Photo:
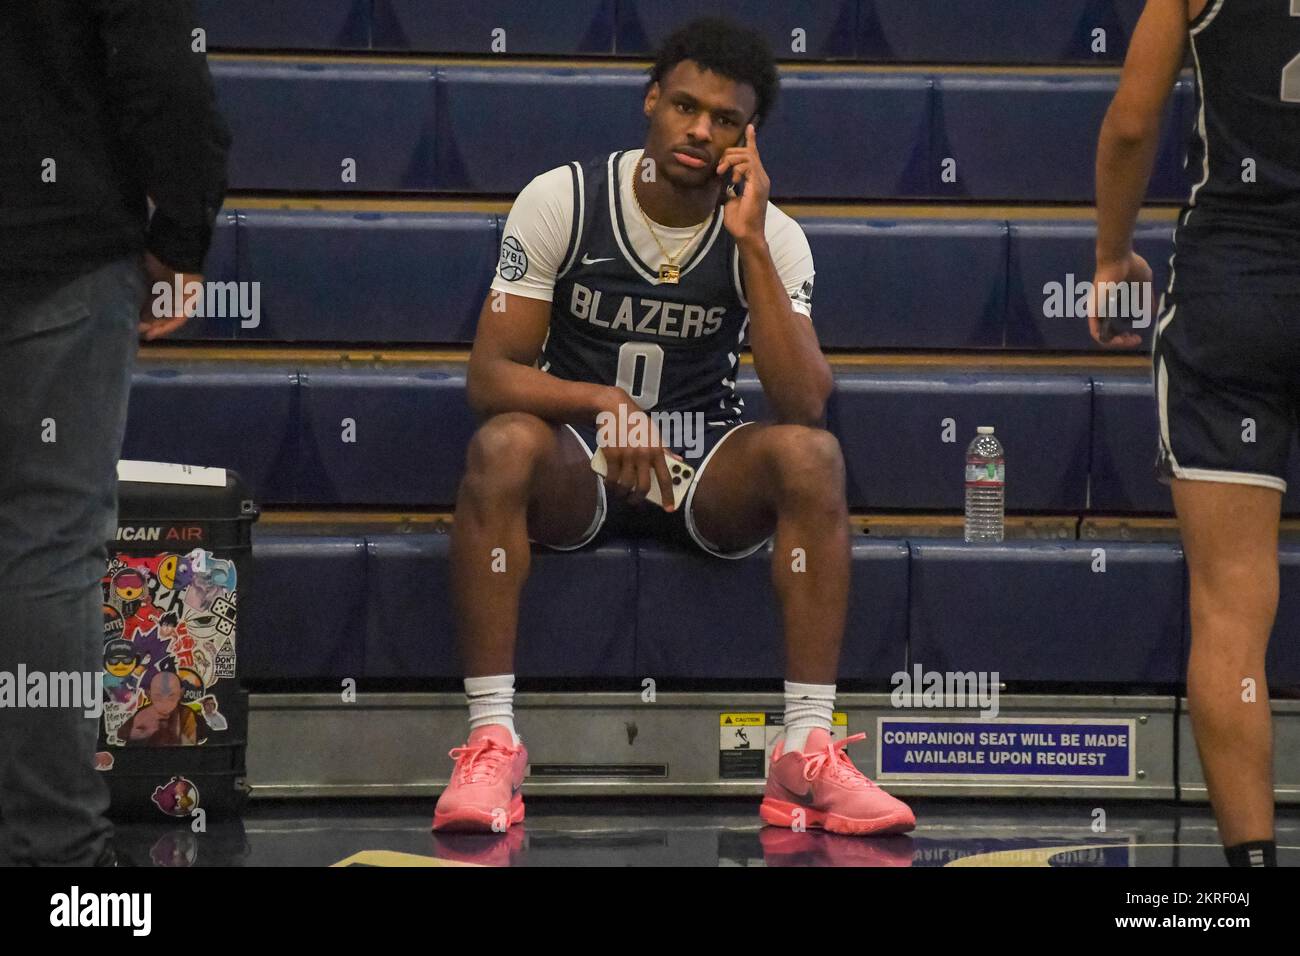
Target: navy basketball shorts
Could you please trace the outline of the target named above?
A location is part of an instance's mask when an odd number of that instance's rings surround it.
[[[1163,299],[1153,344],[1153,369],[1159,415],[1159,447],[1156,465],[1157,478],[1168,484],[1173,478],[1246,484],[1286,491],[1286,465],[1300,410],[1300,295],[1234,294],[1181,294]]]
[[[640,538],[646,537],[673,542],[687,548],[697,547],[715,557],[737,560],[748,557],[767,545],[771,536],[739,550],[728,552],[713,544],[701,533],[694,520],[694,494],[714,452],[735,432],[754,423],[748,422],[707,426],[697,442],[670,445],[671,450],[682,456],[695,470],[694,478],[681,507],[670,514],[648,500],[634,506],[608,492],[604,480],[592,473],[599,486],[599,502],[592,524],[578,542],[564,546],[544,544],[547,548],[559,551],[577,550],[600,538],[602,542],[613,536]],[[581,444],[590,460],[598,447],[596,423],[564,426]]]

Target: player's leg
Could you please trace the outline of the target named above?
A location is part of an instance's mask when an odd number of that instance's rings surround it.
[[[747,425],[727,435],[701,466],[686,514],[691,533],[714,554],[738,557],[750,552],[775,529],[771,577],[781,605],[787,659],[785,693],[785,738],[775,749],[760,816],[776,826],[820,828],[847,834],[903,833],[916,825],[910,809],[875,786],[852,765],[843,748],[862,734],[837,743],[831,737],[836,675],[847,610],[851,551],[843,458],[837,439],[825,430],[793,425]]]
[[[521,789],[529,757],[513,726],[513,664],[520,596],[530,568],[530,539],[557,547],[578,546],[597,532],[602,516],[603,498],[597,476],[590,470],[588,454],[572,430],[524,413],[507,413],[492,417],[480,427],[470,443],[465,474],[459,489],[451,542],[452,584],[471,730],[466,744],[450,751],[455,763],[449,785],[439,798],[433,819],[434,830],[505,830],[525,817]]]
[[[847,608],[849,572],[849,526],[842,455],[836,437],[825,430],[800,426],[753,423],[729,433],[706,460],[692,494],[687,521],[720,552],[728,554],[748,548],[775,533],[771,578],[781,606],[788,680],[823,685],[835,682]]]
[[[470,441],[464,477],[459,487],[451,540],[451,575],[458,626],[458,644],[467,676],[500,674],[512,671],[520,594],[530,569],[529,539],[558,547],[581,541],[589,530],[600,503],[598,477],[590,470],[588,454],[570,430],[525,413],[507,413],[494,416],[481,426]]]
[[[1279,583],[1278,544],[1281,492],[1266,487],[1206,481],[1174,480],[1173,493],[1189,571],[1192,642],[1187,681],[1190,711],[1199,753],[1224,846],[1273,839],[1273,787],[1271,717],[1264,658],[1277,607]]]
[[[1187,682],[1190,713],[1210,795],[1229,862],[1247,865],[1256,850],[1263,863],[1274,861],[1271,718],[1264,659],[1278,603],[1278,530],[1287,460],[1296,427],[1293,385],[1300,358],[1294,334],[1295,305],[1281,298],[1235,292],[1231,295],[1189,294],[1167,301],[1156,327],[1153,358],[1160,429],[1159,473],[1171,482],[1189,571],[1192,642]]]

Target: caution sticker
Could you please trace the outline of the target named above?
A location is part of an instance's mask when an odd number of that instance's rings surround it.
[[[766,715],[761,712],[725,713],[720,715],[719,758],[719,779],[744,779],[761,778],[765,775]]]
[[[784,730],[784,712],[742,712],[720,714],[719,761],[719,779],[764,779],[768,773],[771,755]],[[835,740],[843,740],[848,734],[847,714],[842,712],[833,712],[831,736]]]

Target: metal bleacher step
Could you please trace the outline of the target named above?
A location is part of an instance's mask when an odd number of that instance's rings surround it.
[[[519,693],[515,699],[515,717],[529,747],[531,772],[524,785],[525,796],[758,796],[762,792],[765,761],[779,734],[783,697],[775,693],[648,693],[644,685],[622,693]],[[954,730],[1007,733],[1068,726],[1118,734],[1122,746],[1094,748],[1104,762],[1118,762],[1110,773],[1043,779],[1043,772],[963,774],[959,769],[904,771],[903,733],[935,728],[928,711],[901,708],[890,693],[839,694],[836,705],[838,736],[866,731],[868,739],[850,750],[859,769],[899,796],[1018,798],[1030,797],[1206,801],[1206,794],[1183,698],[1167,696],[999,694],[997,722],[981,721],[979,709],[946,708],[932,714]],[[256,799],[295,798],[436,797],[448,781],[448,750],[463,743],[466,705],[460,693],[362,693],[345,703],[338,694],[254,693],[251,698],[247,780]],[[1300,701],[1274,700],[1276,763],[1275,796],[1280,804],[1300,802]],[[989,748],[973,743],[955,745],[952,752],[975,753]]]
[[[648,693],[640,687],[629,693],[519,693],[514,700],[517,725],[527,734],[531,767],[524,794],[757,796],[763,787],[764,755],[775,743],[784,698],[778,693]],[[466,705],[462,694],[360,693],[352,703],[330,694],[253,694],[251,701],[247,779],[255,798],[436,796],[448,781],[447,751],[463,742]],[[880,773],[882,736],[928,715],[891,706],[891,694],[840,694],[835,705],[844,733],[868,732],[868,741],[853,748],[852,756],[863,771],[899,795],[1160,799],[1176,797],[1175,733],[1177,699],[1163,696],[1130,697],[1005,695],[998,700],[1000,718],[1031,724],[1036,720],[1093,722],[1126,734],[1125,766],[1103,779],[1078,777],[1069,782],[1007,778],[972,781],[922,774]],[[938,716],[979,721],[979,712],[947,709]],[[726,718],[735,716],[744,732],[737,736]]]

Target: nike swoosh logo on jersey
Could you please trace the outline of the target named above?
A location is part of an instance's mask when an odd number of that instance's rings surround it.
[[[588,265],[608,261],[612,261],[614,257],[591,259],[585,253],[581,261],[583,265]]]

